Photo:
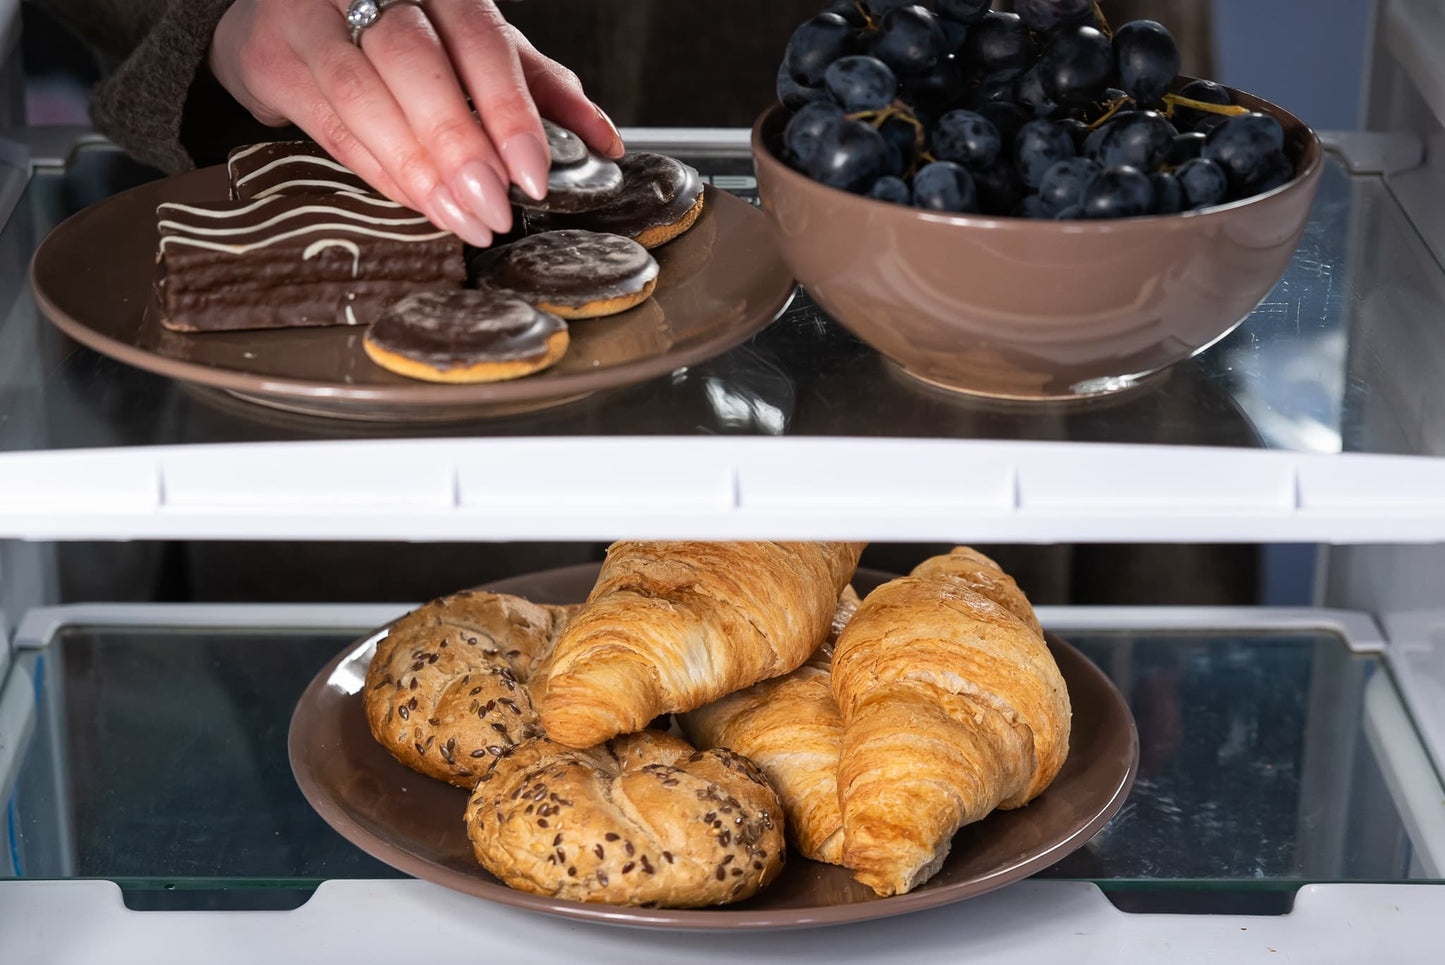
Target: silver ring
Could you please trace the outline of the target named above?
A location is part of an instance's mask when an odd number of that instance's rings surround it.
[[[360,48],[362,33],[377,22],[386,9],[397,4],[407,4],[421,8],[422,4],[416,0],[351,0],[345,14],[345,18],[353,44]]]

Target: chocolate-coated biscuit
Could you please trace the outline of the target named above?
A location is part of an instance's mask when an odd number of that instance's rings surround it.
[[[539,214],[529,219],[529,225],[544,229],[576,228],[623,235],[650,249],[666,243],[689,229],[701,214],[704,202],[703,186],[697,170],[671,157],[652,153],[631,153],[616,162],[623,174],[623,187],[612,200],[595,210],[574,214]]]
[[[363,341],[364,350],[376,364],[407,377],[434,382],[467,383],[499,381],[524,376],[551,366],[566,353],[569,338],[566,322],[502,290],[457,289],[413,293],[387,309],[369,329]]]
[[[545,119],[543,123],[552,157],[548,180],[548,193],[540,200],[532,198],[513,185],[510,190],[510,201],[529,210],[572,213],[594,209],[606,203],[618,193],[623,183],[622,173],[617,164],[590,151],[577,135]]]
[[[658,263],[640,244],[619,235],[569,229],[532,235],[490,253],[481,265],[479,285],[508,289],[539,308],[567,319],[593,318],[624,311],[649,297],[657,283]]]

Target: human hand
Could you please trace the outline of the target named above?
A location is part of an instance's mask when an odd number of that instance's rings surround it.
[[[360,49],[351,42],[345,18],[347,0],[237,0],[222,17],[213,35],[209,64],[216,79],[261,122],[275,127],[292,122],[389,198],[418,210],[474,245],[485,246],[512,226],[507,184],[514,182],[527,194],[540,199],[546,192],[549,155],[538,112],[574,131],[594,149],[613,158],[623,153],[622,141],[610,119],[585,96],[575,74],[541,54],[503,18],[492,0],[430,0],[424,7],[406,2],[389,7],[361,36]]]

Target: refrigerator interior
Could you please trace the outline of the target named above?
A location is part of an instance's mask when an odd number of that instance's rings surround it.
[[[559,408],[457,425],[390,427],[316,419],[255,406],[138,371],[71,343],[41,318],[25,284],[27,261],[46,231],[71,212],[152,176],[103,144],[21,129],[0,158],[0,200],[15,199],[0,247],[0,952],[113,949],[117,961],[204,951],[219,962],[325,942],[336,957],[488,939],[490,951],[655,961],[707,960],[697,936],[579,926],[497,908],[406,878],[343,840],[303,800],[286,761],[286,732],[297,697],[319,668],[354,640],[431,596],[512,575],[595,559],[615,536],[874,539],[865,563],[898,573],[952,541],[981,542],[1041,605],[1042,622],[1085,652],[1121,690],[1139,726],[1141,770],[1125,808],[1087,845],[1029,881],[962,905],[847,929],[829,957],[861,962],[906,945],[919,961],[952,960],[964,946],[981,962],[1112,948],[1115,961],[1153,961],[1180,947],[1247,960],[1423,959],[1445,901],[1445,382],[1445,163],[1445,75],[1431,52],[1445,30],[1438,4],[1393,0],[1376,4],[1365,131],[1327,135],[1328,164],[1305,238],[1284,278],[1239,329],[1211,350],[1128,393],[1082,405],[1027,409],[958,399],[909,382],[800,294],[776,323],[734,350],[671,375]],[[687,159],[718,189],[754,198],[746,140],[736,131],[628,131],[629,140]],[[816,950],[817,935],[729,936],[729,953],[771,962]],[[402,913],[421,936],[357,933],[354,922]],[[583,457],[599,459],[590,475],[562,471]]]

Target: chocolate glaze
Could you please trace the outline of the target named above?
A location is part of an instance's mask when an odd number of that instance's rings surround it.
[[[658,264],[642,246],[624,236],[571,229],[535,234],[497,250],[481,268],[483,283],[513,291],[530,300],[539,298],[557,304],[573,306],[636,294],[658,276]]]
[[[547,140],[553,167],[562,167],[576,164],[586,159],[589,150],[578,135],[547,119],[542,119],[542,123]]]
[[[617,164],[590,151],[577,135],[549,121],[543,120],[553,158],[548,179],[548,194],[541,200],[531,198],[514,185],[510,188],[509,197],[514,204],[533,210],[572,213],[592,210],[604,204],[617,194],[623,183],[622,173]]]
[[[672,157],[650,153],[636,153],[624,156],[617,163],[623,175],[623,186],[615,197],[597,209],[576,214],[540,215],[529,221],[550,228],[575,228],[619,234],[634,237],[651,228],[678,223],[694,206],[703,189],[698,171]]]
[[[404,298],[382,313],[367,335],[368,340],[381,349],[436,368],[452,368],[480,363],[526,360],[547,354],[547,338],[567,329],[564,321],[509,293],[496,290],[441,290],[419,292]]]

